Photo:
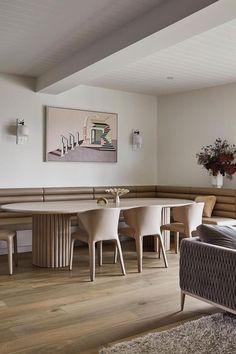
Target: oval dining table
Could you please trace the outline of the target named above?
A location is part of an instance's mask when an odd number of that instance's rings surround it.
[[[69,266],[69,259],[71,232],[71,217],[78,213],[90,210],[104,208],[118,208],[122,210],[134,207],[155,205],[162,207],[162,225],[170,222],[170,208],[192,204],[191,200],[163,198],[125,198],[120,200],[120,204],[116,204],[110,200],[107,205],[103,205],[97,204],[96,200],[84,201],[67,201],[45,202],[37,202],[15,203],[2,205],[0,209],[13,212],[32,213],[32,261],[34,265],[41,267],[61,268]],[[165,233],[164,238],[165,249],[169,249],[170,245],[169,234]]]

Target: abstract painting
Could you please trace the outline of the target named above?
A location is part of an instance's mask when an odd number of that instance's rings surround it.
[[[98,112],[75,109],[62,108],[56,107],[46,107],[46,161],[67,162],[117,162],[117,113],[112,113]]]

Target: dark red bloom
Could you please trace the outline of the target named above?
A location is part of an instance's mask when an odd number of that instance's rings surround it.
[[[208,170],[214,177],[219,173],[228,178],[232,180],[232,176],[236,171],[236,163],[234,162],[236,157],[236,147],[234,144],[230,144],[225,140],[218,138],[213,145],[209,145],[201,149],[201,152],[196,154],[197,159],[198,163]]]

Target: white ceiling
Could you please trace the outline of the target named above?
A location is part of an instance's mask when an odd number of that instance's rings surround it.
[[[0,72],[32,76],[37,76],[43,73],[69,58],[75,53],[97,41],[112,32],[116,30],[159,5],[164,0],[0,0]]]
[[[236,82],[236,19],[206,32],[202,33],[191,38],[140,60],[107,75],[101,75],[101,77],[89,82],[91,85],[121,90],[151,94],[160,95],[206,87]],[[173,77],[173,79],[167,79],[167,77]]]
[[[149,94],[159,95],[223,84],[236,81],[236,0],[39,0],[0,0],[0,72],[37,77],[37,90],[50,93],[58,93],[79,85],[90,85]]]

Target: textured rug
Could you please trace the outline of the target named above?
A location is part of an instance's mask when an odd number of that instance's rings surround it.
[[[103,348],[99,352],[99,354],[160,354],[232,354],[236,353],[236,316],[222,313],[218,313],[213,315],[203,317],[197,320],[191,321],[172,329],[160,332],[150,333],[144,336],[139,337],[132,340],[119,343],[112,346]]]

